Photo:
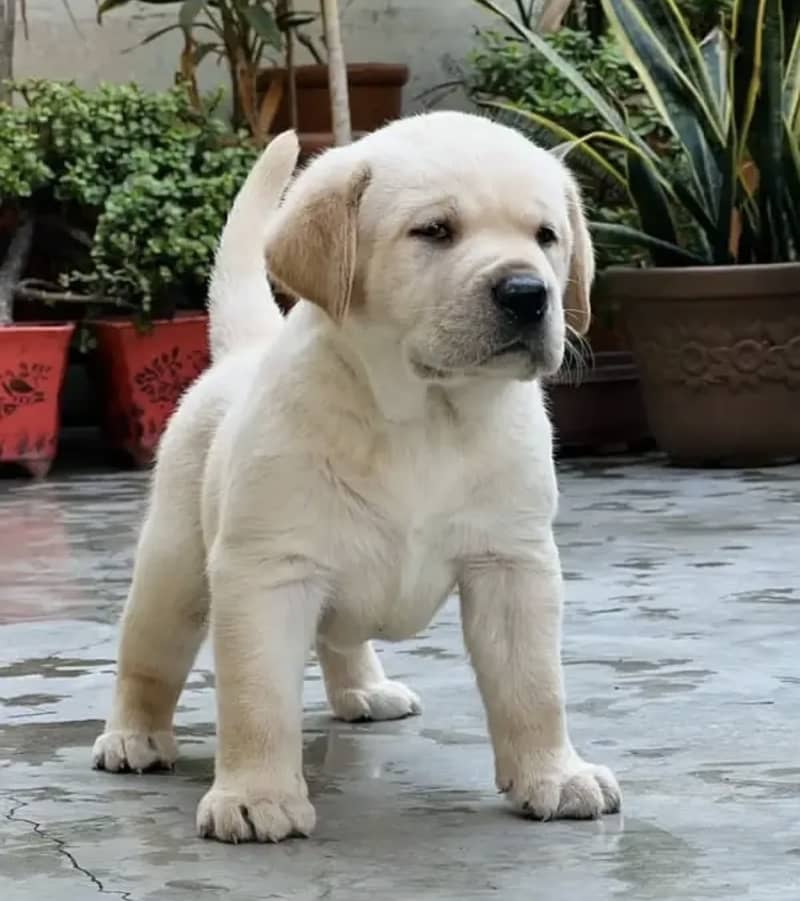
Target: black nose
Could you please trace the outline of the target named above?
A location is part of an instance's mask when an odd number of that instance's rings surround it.
[[[493,297],[496,304],[502,309],[513,316],[520,325],[533,326],[538,324],[546,313],[548,302],[548,292],[544,281],[536,275],[523,273],[517,273],[506,276],[496,283],[493,288]]]

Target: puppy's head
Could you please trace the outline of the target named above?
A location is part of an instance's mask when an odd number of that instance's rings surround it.
[[[567,324],[580,335],[589,325],[589,292],[594,270],[592,248],[575,182],[561,161],[516,132],[483,118],[457,113],[435,113],[396,122],[350,146],[330,151],[315,161],[295,182],[271,228],[267,246],[267,263],[273,277],[290,292],[323,306],[335,320],[392,330],[412,371],[424,380],[440,381],[478,376],[525,379],[556,371],[562,360]]]

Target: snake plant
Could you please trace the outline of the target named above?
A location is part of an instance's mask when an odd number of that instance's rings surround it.
[[[639,214],[640,229],[596,222],[594,228],[597,239],[648,250],[657,266],[718,265],[793,261],[800,257],[800,2],[796,0],[734,0],[729,20],[700,40],[693,36],[676,0],[600,0],[611,32],[635,70],[654,108],[677,142],[680,165],[649,144],[628,125],[624,110],[614,106],[546,42],[491,0],[475,0],[506,21],[519,38],[530,43],[592,104],[605,127],[589,134],[575,135],[553,120],[503,101],[489,100],[485,103],[528,119],[560,139],[565,153],[583,153],[628,192]]]

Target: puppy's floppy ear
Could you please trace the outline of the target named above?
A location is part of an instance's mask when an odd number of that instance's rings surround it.
[[[590,234],[584,213],[579,189],[574,178],[567,172],[567,198],[570,226],[572,233],[572,249],[569,265],[568,280],[564,298],[564,310],[567,323],[580,335],[585,335],[589,328],[591,318],[590,293],[595,271],[594,253]]]
[[[266,249],[266,260],[269,273],[283,289],[294,296],[312,301],[325,309],[335,321],[341,321],[347,313],[352,293],[356,264],[359,203],[370,180],[370,171],[366,165],[330,171],[331,167],[319,166],[316,172],[313,165],[290,190],[269,231]]]

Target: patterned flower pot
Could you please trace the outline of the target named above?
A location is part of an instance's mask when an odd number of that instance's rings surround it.
[[[59,401],[66,365],[70,338],[74,330],[74,324],[31,324],[0,326],[0,461],[17,463],[37,478],[46,475],[56,455],[60,420]]]
[[[641,378],[646,410],[655,440],[674,462],[686,465],[760,465],[800,459],[800,263],[746,266],[636,270],[616,269],[606,274],[607,288],[620,301]]]
[[[149,331],[141,333],[129,319],[101,319],[93,323],[97,340],[97,361],[101,374],[104,430],[111,445],[127,453],[138,467],[152,462],[161,435],[180,398],[187,388],[208,365],[209,359],[207,315],[203,314],[180,314],[171,320],[156,320]]]

